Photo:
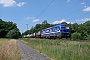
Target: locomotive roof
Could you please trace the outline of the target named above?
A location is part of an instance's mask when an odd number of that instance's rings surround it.
[[[67,24],[57,24],[54,26],[59,25],[69,25]]]
[[[56,24],[55,26],[44,29],[42,30],[50,29],[56,26],[63,25],[61,26],[65,25],[69,25],[67,24]]]

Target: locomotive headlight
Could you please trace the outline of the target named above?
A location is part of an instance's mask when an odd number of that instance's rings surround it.
[[[60,30],[57,31],[60,32]]]

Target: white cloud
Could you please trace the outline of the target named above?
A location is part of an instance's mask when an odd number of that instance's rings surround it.
[[[54,24],[58,24],[60,22],[57,20],[52,23]]]
[[[83,18],[85,19],[75,20],[78,22],[85,22],[89,20],[90,20],[90,18]]]
[[[38,22],[39,20],[40,19],[35,19],[31,22]]]
[[[80,3],[83,4],[85,4],[85,2]]]
[[[27,20],[34,19],[36,18],[34,17],[26,17],[25,19]]]
[[[84,6],[84,8],[88,7],[89,6]]]
[[[65,1],[68,2],[70,2],[70,0]]]
[[[16,4],[16,1],[12,0],[0,0],[0,5],[1,3],[4,7],[8,7],[13,6]]]
[[[60,20],[57,20],[52,23],[55,24],[59,24],[63,22],[66,22],[68,25],[69,23],[74,24],[72,22],[68,22],[64,19]]]
[[[24,19],[28,20],[32,20],[32,22],[38,22],[39,20],[40,19],[35,19],[35,17],[27,17]]]
[[[16,5],[19,7],[20,7],[24,5],[25,3],[26,2],[21,2]]]
[[[83,12],[84,11],[90,11],[90,6],[84,6]]]
[[[4,5],[2,6],[4,7],[8,7],[15,6],[15,5],[19,7],[20,7],[25,4],[25,2],[21,2],[17,4],[18,3],[14,0],[0,0],[0,4]]]

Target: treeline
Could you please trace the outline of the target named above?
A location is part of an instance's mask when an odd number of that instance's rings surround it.
[[[0,20],[0,38],[19,38],[21,35],[21,33],[20,33],[18,28],[17,28],[16,24],[12,22],[8,22],[4,21],[1,19]]]
[[[79,24],[75,23],[71,24],[68,24],[69,26],[70,28],[71,37],[69,38],[72,38],[74,40],[90,40],[90,20],[86,21],[85,23]],[[23,33],[22,34],[22,35],[26,35],[31,34],[35,32],[37,32],[43,29],[54,26],[53,24],[49,24],[46,19],[43,23],[42,21],[42,24],[36,24],[36,26],[31,28],[31,29],[26,31]],[[67,23],[66,22],[62,22],[63,24],[67,24]]]
[[[70,25],[71,31],[71,38],[75,40],[77,39],[80,40],[90,40],[90,20],[86,21],[85,23],[79,24],[75,23]]]
[[[36,24],[34,28],[33,25],[31,29],[26,31],[23,33],[21,34],[24,35],[31,34],[42,30],[43,29],[54,26],[53,24],[49,24],[47,21],[46,19],[43,23],[42,21],[42,24]]]

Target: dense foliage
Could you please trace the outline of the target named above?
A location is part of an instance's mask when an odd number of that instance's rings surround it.
[[[21,34],[24,35],[30,34],[36,32],[37,32],[43,29],[54,26],[53,24],[49,24],[46,19],[43,23],[42,21],[42,24],[36,24],[34,28],[33,26],[30,30],[28,30]]]
[[[13,38],[19,38],[19,34],[20,36],[19,31],[18,29],[13,29],[11,30],[7,33],[6,37]]]
[[[82,24],[72,23],[74,24],[69,24],[70,30],[71,30],[71,34],[72,36],[74,32],[77,36],[78,34],[82,37],[79,39],[86,40],[90,40],[90,20],[86,21],[86,22]],[[45,21],[41,23],[43,24],[36,24],[36,26],[31,28],[31,29],[26,31],[21,35],[25,35],[29,34],[40,31],[40,30],[50,27],[55,26],[52,24],[50,24],[46,21],[48,20],[43,20]],[[66,22],[62,22],[64,24],[68,24]],[[76,34],[76,32],[77,32],[77,33]],[[73,39],[73,38],[72,37],[72,39]]]
[[[81,34],[76,32],[72,34],[71,37],[72,39],[76,40],[80,40],[81,38]]]
[[[90,39],[90,20],[86,21],[85,23],[81,24],[73,23],[75,24],[70,24],[71,31],[71,35],[72,34],[76,32],[80,34],[81,36],[81,38],[79,39],[86,40],[90,40],[89,37]]]
[[[9,32],[13,32],[14,35],[16,35],[19,37],[20,35],[20,34],[19,30],[16,25],[16,24],[12,22],[8,22],[4,21],[1,19],[0,20],[0,38],[7,38],[5,37],[11,38],[13,37],[14,38],[13,35],[8,35],[12,33]],[[16,34],[16,31],[17,31],[17,33]],[[17,34],[18,33],[19,35],[17,35]],[[13,29],[17,29],[15,30]],[[17,37],[15,37],[15,38],[16,38]],[[14,33],[15,33],[15,34],[14,34]],[[11,37],[11,36],[12,36],[12,37]]]

